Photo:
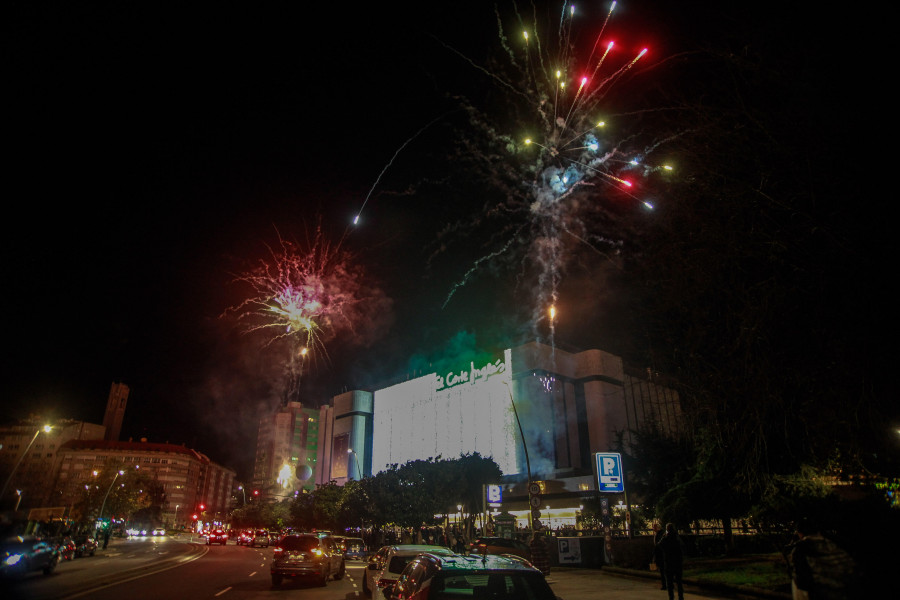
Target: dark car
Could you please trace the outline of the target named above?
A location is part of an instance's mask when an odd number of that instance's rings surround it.
[[[442,556],[425,553],[419,555],[408,564],[395,584],[390,588],[385,590],[390,600],[456,600],[460,599],[485,600],[514,600],[527,598],[531,600],[558,600],[541,572],[519,557],[490,555],[476,556],[451,555]]]
[[[73,540],[75,545],[74,556],[77,558],[88,556],[94,556],[99,545],[96,539],[86,534],[74,536]]]
[[[207,541],[207,545],[217,544],[226,545],[228,539],[228,535],[225,531],[220,529],[212,530],[208,533]]]
[[[269,531],[261,529],[254,532],[251,538],[250,545],[253,547],[268,547],[270,543]]]
[[[50,575],[56,567],[59,561],[59,555],[56,544],[39,538],[31,537],[15,537],[4,540],[0,546],[0,575],[4,578],[12,578],[21,577],[33,571],[41,571],[46,575]]]
[[[345,537],[343,544],[345,560],[357,560],[362,561],[366,560],[367,554],[367,548],[365,542],[360,538]]]
[[[498,537],[481,537],[472,541],[469,546],[469,552],[472,554],[488,554],[495,555],[510,554],[522,557],[530,561],[531,559],[531,554],[529,546],[523,542],[517,540]]]
[[[76,545],[71,535],[66,535],[60,538],[57,538],[56,543],[56,549],[60,559],[70,561],[76,559]]]
[[[277,542],[273,550],[273,557],[270,569],[273,587],[280,586],[284,577],[294,577],[311,578],[322,586],[326,585],[329,578],[342,579],[346,569],[343,554],[338,544],[329,536],[320,537],[314,534],[299,534],[297,535],[286,535]]]

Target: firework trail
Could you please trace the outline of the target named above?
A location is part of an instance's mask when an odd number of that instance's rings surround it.
[[[446,114],[434,119],[420,129],[403,143],[395,152],[389,161],[379,174],[366,196],[360,208],[352,222],[353,225],[358,225],[361,215],[373,192],[386,172],[393,164],[399,154],[412,142],[420,135],[435,123],[446,116]]]
[[[481,225],[490,220],[486,254],[475,260],[461,282],[452,287],[444,306],[483,263],[503,257],[530,275],[524,279],[536,290],[530,318],[536,329],[543,323],[552,335],[560,288],[567,266],[582,254],[578,247],[591,249],[592,258],[615,250],[621,242],[616,237],[617,211],[623,210],[623,200],[631,207],[652,208],[652,202],[640,196],[650,175],[666,172],[666,167],[649,165],[648,156],[661,145],[651,134],[628,130],[629,122],[610,112],[609,97],[637,71],[633,68],[649,53],[646,47],[627,52],[606,33],[617,3],[613,2],[599,19],[583,18],[575,4],[564,3],[557,19],[544,19],[551,24],[542,26],[536,5],[527,18],[513,3],[515,27],[509,27],[495,7],[502,57],[482,66],[444,43],[491,83],[494,93],[482,94],[478,102],[459,96],[469,118],[470,134],[457,141],[456,155],[492,192],[478,218]],[[443,238],[464,230],[464,225],[456,224],[446,227]],[[578,40],[583,33],[590,37],[585,44]],[[441,238],[438,247],[447,245]]]
[[[278,246],[269,248],[269,256],[245,272],[236,276],[235,281],[249,288],[249,296],[225,312],[238,322],[245,333],[262,335],[264,347],[276,345],[287,348],[286,374],[288,382],[286,394],[287,399],[296,399],[300,380],[309,361],[328,361],[327,342],[340,337],[352,344],[368,345],[386,325],[390,312],[390,301],[378,287],[369,282],[353,255],[338,244],[330,243],[319,226],[304,246],[279,238]]]

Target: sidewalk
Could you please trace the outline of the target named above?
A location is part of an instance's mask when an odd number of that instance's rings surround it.
[[[668,600],[667,593],[659,588],[659,578],[657,574],[648,572],[607,566],[600,569],[583,569],[567,567],[554,567],[547,580],[556,595],[563,600],[593,600],[602,596],[604,600]],[[703,584],[693,580],[686,579],[684,583],[685,599],[698,598],[726,600],[745,599],[790,600],[790,595],[751,588]]]

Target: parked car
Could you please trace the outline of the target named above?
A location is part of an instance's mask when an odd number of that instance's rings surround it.
[[[50,575],[56,567],[59,561],[59,555],[56,544],[40,538],[19,536],[5,539],[0,546],[0,577],[7,578],[20,578],[33,571],[42,571],[44,575]]]
[[[97,540],[86,534],[81,534],[72,538],[75,544],[74,555],[77,558],[88,556],[94,556],[99,544]]]
[[[531,559],[531,554],[529,546],[525,543],[517,540],[498,537],[481,537],[472,541],[469,545],[469,552],[472,554],[488,554],[493,555],[510,554],[522,557],[530,561]]]
[[[210,531],[207,537],[207,545],[217,544],[226,545],[228,538],[228,534],[224,530],[220,529]]]
[[[344,556],[345,560],[365,560],[367,555],[367,548],[365,542],[360,538],[355,538],[349,537],[344,539]]]
[[[445,547],[433,545],[412,545],[397,545],[389,546],[383,558],[374,566],[370,563],[367,569],[367,575],[371,574],[370,586],[369,590],[374,600],[385,600],[386,596],[383,590],[394,585],[408,563],[417,555],[424,552],[447,556],[454,555],[453,551]]]
[[[270,543],[269,531],[261,529],[254,532],[250,544],[253,547],[268,547]]]
[[[513,556],[486,555],[482,556],[444,555],[425,553],[414,557],[405,568],[394,585],[389,590],[389,600],[444,600],[462,598],[501,600],[513,600],[524,598],[535,600],[558,600],[541,572],[523,559]]]
[[[76,559],[76,543],[70,535],[65,535],[62,537],[57,539],[57,551],[61,559],[69,561]]]
[[[285,535],[275,544],[270,570],[273,587],[280,586],[284,577],[295,577],[311,578],[324,587],[330,577],[339,580],[343,578],[346,570],[343,554],[338,544],[329,536],[320,537],[314,534]]]
[[[384,559],[386,555],[392,546],[388,545],[380,547],[373,555],[368,558],[368,563],[366,569],[363,574],[362,581],[363,593],[368,596],[372,596],[372,590],[374,589],[375,575],[382,567]]]

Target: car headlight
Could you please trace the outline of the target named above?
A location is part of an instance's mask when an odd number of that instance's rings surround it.
[[[7,566],[12,566],[20,562],[24,555],[22,554],[12,554],[6,558],[2,563]]]

